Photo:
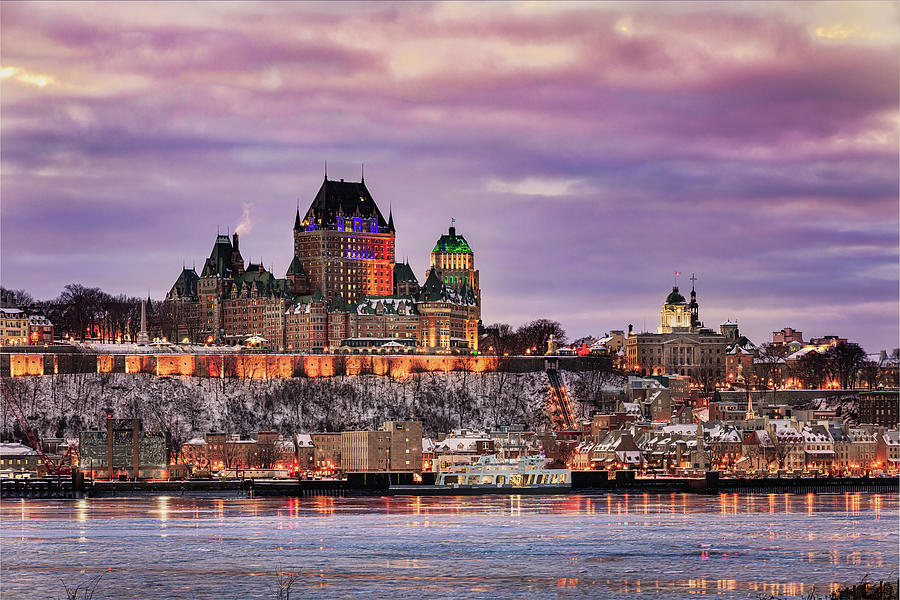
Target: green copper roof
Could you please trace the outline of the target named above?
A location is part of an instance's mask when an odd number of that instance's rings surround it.
[[[455,227],[449,227],[449,233],[441,236],[433,250],[433,252],[447,251],[452,252],[473,252],[471,248],[463,236],[456,234]]]
[[[677,286],[674,286],[672,292],[667,296],[666,300],[666,304],[677,304],[686,302],[685,298],[680,294]]]

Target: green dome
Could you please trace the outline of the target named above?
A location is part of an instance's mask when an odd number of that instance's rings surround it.
[[[667,296],[666,300],[666,304],[677,304],[686,302],[685,298],[680,294],[677,286],[673,286],[672,292]]]

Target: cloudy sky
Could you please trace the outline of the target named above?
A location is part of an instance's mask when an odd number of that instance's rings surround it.
[[[483,321],[519,323],[543,316],[560,320],[573,337],[627,327],[654,329],[674,271],[696,276],[702,319],[713,327],[730,317],[755,341],[767,341],[773,330],[792,325],[809,337],[835,333],[860,342],[871,352],[898,345],[898,4],[755,4],[505,3],[492,4],[128,3],[2,3],[2,155],[2,284],[53,298],[67,282],[78,282],[116,293],[164,295],[185,263],[203,263],[218,229],[241,227],[243,256],[284,273],[291,259],[293,215],[298,201],[305,209],[321,183],[326,158],[331,178],[357,179],[364,161],[367,184],[383,212],[392,207],[397,228],[397,254],[423,276],[429,251],[452,217],[475,250],[484,295]]]

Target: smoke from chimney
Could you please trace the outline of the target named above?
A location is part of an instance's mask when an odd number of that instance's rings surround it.
[[[241,219],[234,232],[242,236],[252,229],[251,211],[255,205],[251,202],[244,202],[243,206]]]

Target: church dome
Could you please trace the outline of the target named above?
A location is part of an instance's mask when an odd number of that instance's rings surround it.
[[[682,304],[686,302],[685,298],[680,294],[677,286],[673,286],[672,292],[667,296],[665,304]]]

